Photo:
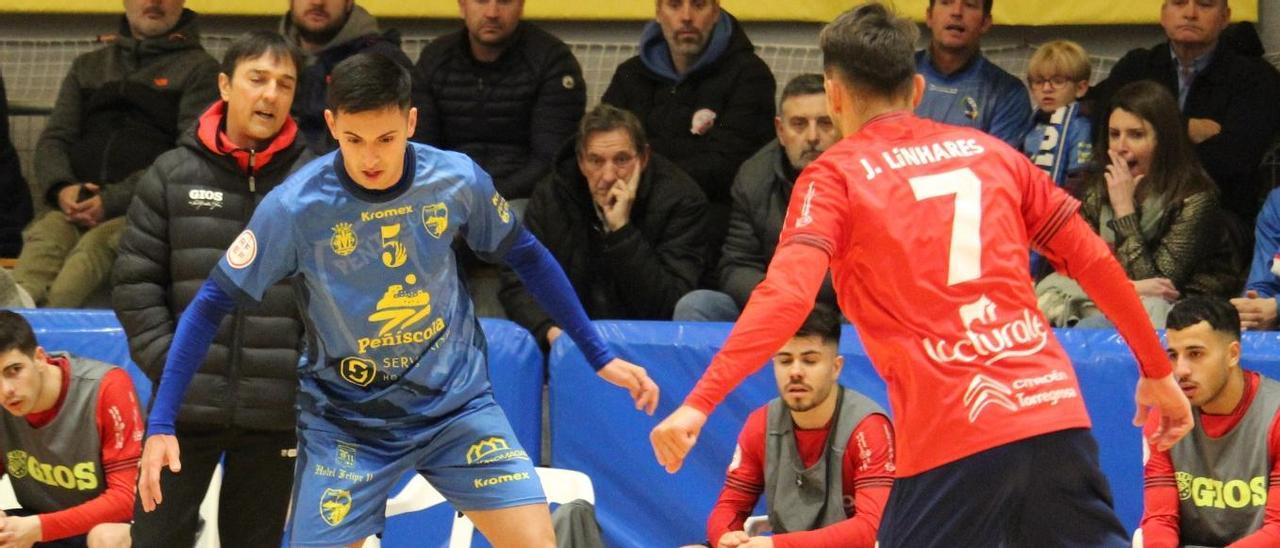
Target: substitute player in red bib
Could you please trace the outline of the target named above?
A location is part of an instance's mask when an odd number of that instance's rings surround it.
[[[873,363],[887,383],[895,423],[897,476],[879,531],[880,546],[1128,545],[1127,535],[1112,511],[1108,486],[1098,467],[1097,450],[1073,368],[1037,308],[1026,266],[1029,245],[1082,285],[1130,343],[1140,367],[1137,424],[1144,422],[1148,407],[1158,407],[1163,423],[1153,436],[1156,447],[1168,448],[1190,429],[1190,409],[1170,374],[1170,366],[1130,282],[1105,245],[1075,213],[1079,205],[1017,151],[984,133],[916,118],[911,112],[925,86],[910,60],[916,29],[875,2],[844,13],[822,31],[828,108],[845,138],[812,163],[798,179],[776,255],[726,344],[682,406],[650,435],[659,461],[671,471],[678,469],[710,412],[744,377],[756,370],[803,320],[829,265],[842,310],[852,320]]]
[[[1179,383],[1194,409],[1195,427],[1188,436],[1167,451],[1149,450],[1144,467],[1144,512],[1141,525],[1145,548],[1229,545],[1233,548],[1260,548],[1280,545],[1280,434],[1280,382],[1241,368],[1241,320],[1236,310],[1228,301],[1202,297],[1192,297],[1178,302],[1169,312],[1167,326],[1168,351]]]

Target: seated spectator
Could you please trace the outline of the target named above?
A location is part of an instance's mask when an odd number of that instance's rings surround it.
[[[549,177],[538,185],[523,220],[530,231],[543,242],[567,275],[590,317],[597,319],[638,319],[667,320],[678,300],[694,288],[704,264],[706,200],[696,184],[673,163],[651,151],[645,131],[633,114],[603,103],[585,114],[574,141],[562,147]],[[503,270],[500,300],[509,317],[530,331],[541,344],[551,344],[562,332],[511,270]]]
[[[586,106],[586,88],[581,69],[571,50],[561,40],[521,18],[524,0],[460,0],[459,4],[465,27],[434,40],[423,49],[417,65],[425,89],[419,91],[421,109],[416,140],[442,148],[466,153],[493,177],[496,189],[521,213],[537,182],[545,177],[558,150],[573,134]]]
[[[1091,67],[1086,53],[1080,45],[1072,41],[1058,40],[1041,45],[1029,60],[1027,79],[1035,109],[1033,116],[1034,125],[1024,140],[1022,149],[1032,160],[1034,164],[1048,172],[1058,186],[1073,188],[1077,185],[1068,185],[1068,180],[1080,181],[1092,158],[1092,134],[1091,123],[1081,110],[1078,100],[1088,90]]]
[[[1196,421],[1190,433],[1166,452],[1147,444],[1148,458],[1144,464],[1144,510],[1141,522],[1142,541],[1147,548],[1194,546],[1268,547],[1280,545],[1280,488],[1275,479],[1280,473],[1276,454],[1280,453],[1280,382],[1241,368],[1241,323],[1234,308],[1223,300],[1198,296],[1178,302],[1168,314],[1167,345],[1175,376],[1195,411]],[[1152,413],[1144,429],[1147,438],[1160,427],[1160,416]]]
[[[280,31],[293,45],[304,51],[306,64],[300,71],[298,88],[292,106],[292,113],[309,149],[316,154],[323,154],[337,149],[337,143],[330,134],[323,115],[329,78],[334,67],[346,58],[364,51],[375,51],[412,70],[412,62],[400,47],[400,34],[394,30],[380,31],[376,19],[362,7],[355,4],[355,0],[290,0],[290,8],[281,21]]]
[[[33,208],[29,187],[23,176],[19,159],[10,136],[8,103],[2,76],[0,76],[0,212],[4,213],[0,218],[0,257],[17,257],[22,247],[22,230],[32,218]]]
[[[1244,296],[1231,299],[1240,316],[1242,329],[1261,330],[1272,330],[1277,328],[1277,299],[1280,295],[1280,263],[1276,260],[1280,255],[1280,188],[1270,192],[1257,219],[1254,235],[1254,247],[1251,266],[1245,288]]]
[[[1140,80],[1152,80],[1176,96],[1183,117],[1182,126],[1194,145],[1194,150],[1208,174],[1221,190],[1223,207],[1234,214],[1245,239],[1258,211],[1263,189],[1259,165],[1280,126],[1280,74],[1261,57],[1261,50],[1242,47],[1245,42],[1259,42],[1251,25],[1236,30],[1240,35],[1252,35],[1252,39],[1219,40],[1230,19],[1228,0],[1164,0],[1160,19],[1168,41],[1146,49],[1133,49],[1118,61],[1105,80],[1095,86],[1087,98],[1094,104],[1094,126],[1105,127],[1102,109],[1110,103],[1110,97],[1126,84]]]
[[[113,274],[113,306],[128,339],[132,358],[157,387],[182,311],[188,308],[204,280],[248,223],[258,203],[310,157],[289,113],[302,55],[274,31],[256,31],[234,42],[226,52],[218,80],[221,96],[182,137],[179,147],[161,155],[139,181]],[[181,474],[162,473],[160,479],[167,503],[150,512],[137,512],[131,535],[138,546],[192,546],[200,526],[197,513],[216,465],[224,460],[217,528],[223,546],[280,546],[294,471],[296,371],[305,333],[292,284],[283,283],[268,289],[261,306],[236,308],[225,321],[184,396],[175,431],[183,445]]]
[[[183,8],[184,0],[126,0],[119,33],[106,47],[77,56],[64,80],[51,114],[37,144],[34,168],[39,197],[53,207],[27,230],[14,278],[39,306],[78,307],[107,281],[136,180],[158,155],[174,147],[180,135],[216,97],[217,62],[201,47],[195,12]]]
[[[774,122],[777,137],[740,166],[731,192],[733,200],[728,234],[723,247],[718,270],[720,291],[700,289],[687,294],[677,303],[673,319],[677,321],[714,321],[731,322],[736,320],[752,291],[762,280],[777,243],[794,184],[801,171],[840,137],[827,111],[823,77],[817,73],[794,77],[784,88],[779,106],[779,115]],[[828,274],[817,300],[835,306],[835,295]]]
[[[38,345],[32,328],[22,316],[10,311],[0,311],[0,385],[6,413],[0,415],[0,443],[5,454],[0,470],[7,473],[20,508],[5,509],[0,520],[5,546],[128,546],[127,533],[133,510],[143,425],[134,387],[126,371],[110,364],[62,353],[49,353]]]
[[[1153,81],[1139,81],[1122,89],[1112,97],[1108,127],[1100,148],[1109,154],[1104,173],[1091,176],[1085,185],[1080,213],[1112,248],[1142,298],[1155,327],[1161,328],[1171,303],[1183,295],[1207,295],[1225,299],[1237,294],[1241,285],[1238,273],[1241,263],[1227,244],[1217,190],[1200,166],[1183,131],[1174,96]],[[1085,317],[1103,321],[1101,314],[1075,282],[1055,272],[1036,286],[1041,308],[1055,326],[1068,326]],[[1080,326],[1101,326],[1091,321]]]
[[[841,328],[840,315],[832,307],[818,304],[798,331],[773,357],[773,369],[780,396],[751,413],[744,424],[720,495],[707,521],[708,537],[714,547],[727,548],[748,545],[749,538],[742,526],[763,493],[773,535],[771,544],[777,548],[822,546],[875,547],[877,528],[894,479],[893,428],[884,410],[869,398],[837,383],[845,360],[837,352]]]
[[[719,0],[660,0],[656,2],[656,21],[647,24],[641,37],[639,54],[618,66],[601,101],[634,113],[642,122],[656,152],[669,159],[698,183],[710,204],[706,226],[708,249],[708,276],[717,263],[719,252],[727,231],[730,205],[730,188],[739,166],[772,138],[776,84],[768,65],[758,57],[741,24],[720,6]]]
[[[1031,124],[1031,111],[1026,89],[1018,79],[985,58],[980,51],[980,40],[993,26],[991,14],[994,0],[930,0],[926,13],[926,24],[932,33],[927,49],[916,52],[917,71],[926,79],[926,88],[922,99],[915,109],[917,115],[949,124],[976,128],[1019,148]]]

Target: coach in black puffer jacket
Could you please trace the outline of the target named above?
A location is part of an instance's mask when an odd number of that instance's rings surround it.
[[[581,68],[567,45],[554,36],[528,22],[520,22],[500,55],[492,62],[482,62],[473,54],[466,28],[434,40],[422,50],[417,67],[424,85],[417,103],[421,105],[415,139],[434,146],[467,154],[492,176],[497,190],[507,199],[529,198],[534,191],[535,184],[546,175],[559,148],[574,132],[585,108],[586,94]]]
[[[257,203],[304,161],[305,143],[290,119],[272,143],[251,158],[254,175],[248,175],[232,154],[220,152],[216,141],[225,103],[219,101],[181,138],[179,147],[160,156],[139,182],[113,273],[113,305],[129,339],[131,355],[154,384],[159,381],[179,317],[230,244],[246,226]],[[305,332],[291,286],[283,282],[268,290],[259,306],[251,308],[241,306],[223,320],[210,351],[185,396],[178,419],[179,426],[238,427],[254,430],[292,431],[295,427],[296,368]]]

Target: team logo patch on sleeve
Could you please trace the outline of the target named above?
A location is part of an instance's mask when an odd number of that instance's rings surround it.
[[[490,201],[497,211],[499,217],[503,223],[509,223],[511,219],[508,202],[499,194],[495,192]]]
[[[235,269],[243,269],[253,262],[257,255],[258,247],[255,234],[250,230],[246,228],[233,242],[228,249],[226,253],[226,258],[229,265]]]
[[[323,520],[331,526],[337,526],[343,521],[350,510],[352,503],[350,492],[344,489],[340,489],[326,488],[321,498],[320,505],[320,513]]]
[[[376,377],[377,369],[374,361],[357,357],[348,357],[341,360],[339,371],[340,376],[345,380],[359,387],[367,387]]]
[[[343,222],[337,224],[332,228],[333,234],[330,240],[331,247],[334,253],[344,257],[353,253],[357,246],[357,238],[352,223]]]
[[[448,228],[448,208],[446,204],[442,202],[438,202],[433,204],[423,206],[421,214],[423,226],[428,234],[437,239],[441,238]]]

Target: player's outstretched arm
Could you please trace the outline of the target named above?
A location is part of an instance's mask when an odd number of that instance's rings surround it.
[[[1158,414],[1159,422],[1155,430],[1149,437],[1150,442],[1157,451],[1167,451],[1192,429],[1194,422],[1189,403],[1172,374],[1157,378],[1143,377],[1139,379],[1135,396],[1137,408],[1133,423],[1140,427],[1145,424],[1152,409]]]
[[[178,458],[178,442],[174,436],[176,416],[183,396],[192,378],[202,362],[215,335],[222,318],[234,308],[234,301],[210,278],[202,286],[179,320],[148,420],[147,432],[148,438],[144,444],[139,483],[139,494],[145,511],[152,511],[161,499],[159,480],[160,470],[167,465],[175,474],[181,467]]]
[[[644,368],[622,359],[615,358],[597,372],[600,377],[613,384],[628,390],[635,402],[636,410],[642,410],[650,416],[655,412],[659,395],[659,388],[649,376]]]
[[[638,409],[651,414],[655,411],[660,390],[643,368],[616,357],[596,332],[563,270],[543,245],[528,230],[520,229],[520,233],[503,258],[518,276],[537,302],[574,341],[592,366],[603,379],[629,391]]]
[[[145,442],[140,462],[141,467],[138,488],[138,495],[144,511],[151,512],[162,502],[162,495],[159,481],[161,471],[166,465],[174,474],[181,471],[179,444],[176,436],[167,434],[156,434],[148,437]]]
[[[795,333],[811,310],[830,261],[829,252],[810,245],[792,242],[787,245],[780,245],[769,267],[765,279],[753,292],[743,312],[722,348],[682,405],[651,431],[651,442],[659,463],[671,473],[678,471],[688,453],[696,442],[698,434],[711,411],[745,378],[756,371]]]

